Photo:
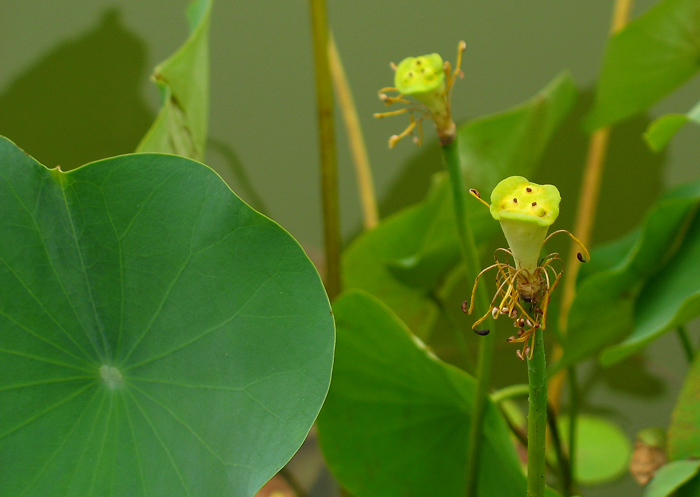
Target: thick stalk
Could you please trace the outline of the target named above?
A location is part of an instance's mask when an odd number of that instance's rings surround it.
[[[579,202],[574,232],[584,246],[590,247],[601,182],[610,134],[610,126],[596,130],[591,136],[579,197]],[[566,332],[568,314],[575,295],[576,282],[579,266],[576,255],[578,251],[576,244],[572,243],[566,266],[567,272],[564,278],[562,301],[559,317],[559,328],[563,336]],[[632,8],[633,0],[615,0],[610,30],[610,34],[614,34],[623,29],[627,22]],[[550,400],[556,410],[559,405],[563,386],[566,379],[566,371],[562,370],[550,380]],[[562,355],[562,348],[556,343],[553,352],[553,361],[558,361]]]
[[[312,25],[318,117],[322,191],[324,234],[326,269],[325,279],[327,293],[331,300],[337,296],[341,288],[340,260],[341,244],[336,148],[333,111],[333,90],[328,57],[328,29],[326,5],[325,0],[310,0],[309,4],[310,8]]]
[[[472,422],[470,430],[466,474],[466,497],[476,496],[479,455],[482,436],[482,424],[488,396],[495,344],[495,334],[489,334],[480,339],[481,345],[479,351],[476,375],[477,384]],[[477,248],[471,228],[466,215],[466,189],[464,185],[458,150],[458,144],[456,136],[454,140],[442,146],[444,158],[449,172],[452,188],[453,204],[464,264],[465,264],[467,281],[474,281],[479,271],[480,265]],[[487,309],[491,306],[486,287],[482,284],[477,291],[477,309]],[[485,324],[490,330],[493,326],[493,320],[489,319]]]
[[[359,119],[350,87],[332,33],[329,36],[328,53],[331,72],[341,113],[345,126],[350,150],[355,167],[363,215],[363,225],[366,230],[374,228],[378,223],[379,215],[371,169]]]
[[[528,435],[528,456],[527,497],[543,497],[545,489],[545,452],[547,417],[547,387],[545,353],[543,334],[543,330],[539,327],[535,332],[532,355],[532,359],[527,359],[529,384]]]

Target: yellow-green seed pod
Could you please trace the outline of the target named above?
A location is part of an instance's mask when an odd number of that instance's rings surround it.
[[[395,74],[395,85],[400,94],[411,96],[427,106],[431,112],[439,114],[443,111],[446,104],[445,91],[445,76],[442,58],[438,53],[415,57],[408,57],[401,61],[397,67]]]
[[[400,93],[413,96],[443,90],[445,82],[445,75],[443,67],[443,59],[438,53],[416,57],[409,57],[400,62],[395,73],[395,86]]]
[[[516,262],[516,267],[526,269],[532,274],[537,267],[540,251],[546,237],[549,226],[555,221],[559,213],[560,193],[554,185],[540,185],[530,182],[525,177],[514,176],[505,179],[498,184],[492,193],[490,210],[493,217],[500,222],[505,235]]]

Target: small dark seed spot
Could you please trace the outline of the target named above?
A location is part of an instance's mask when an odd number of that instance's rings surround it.
[[[518,201],[517,198],[514,198],[513,201],[515,203],[519,202]]]
[[[537,205],[537,202],[532,202],[532,204],[531,204],[533,207]]]
[[[485,336],[489,334],[490,330],[488,329],[484,329],[480,330],[474,330],[475,333],[481,336]]]
[[[526,190],[529,194],[530,193],[532,192],[532,188],[528,187],[527,186]]]

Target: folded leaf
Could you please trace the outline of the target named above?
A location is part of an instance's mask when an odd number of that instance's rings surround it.
[[[136,152],[157,152],[174,154],[200,161],[204,159],[209,113],[209,47],[208,43],[209,25],[213,0],[193,0],[188,9],[188,21],[191,33],[185,43],[170,57],[155,68],[152,78],[161,91],[162,107],[155,121],[137,148]]]
[[[686,114],[670,114],[663,116],[650,124],[644,136],[650,148],[657,152],[665,148],[668,143],[680,128],[687,122],[693,122],[700,125],[700,102]]]

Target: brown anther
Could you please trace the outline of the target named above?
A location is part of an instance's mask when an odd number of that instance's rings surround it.
[[[385,102],[389,99],[388,95],[384,94],[379,94],[379,99]]]
[[[588,262],[588,261],[584,259],[582,254],[580,252],[578,253],[577,254],[577,258],[580,262],[584,263]]]
[[[533,323],[528,319],[525,319],[525,323],[529,328],[533,327]]]
[[[468,305],[467,301],[463,301],[461,305],[461,308],[462,310],[465,314],[468,313]]]
[[[500,311],[501,314],[504,315],[509,314],[510,311],[508,307],[502,307]]]
[[[512,320],[513,319],[517,318],[518,314],[518,309],[515,307],[513,307],[510,312],[509,316]]]
[[[509,343],[511,343],[516,340],[516,337],[514,336],[512,336],[507,339],[508,344]]]
[[[525,320],[522,318],[521,318],[516,321],[518,327],[524,327],[525,323]]]
[[[524,361],[524,358],[520,349],[519,349],[515,351],[518,358]]]
[[[474,331],[477,335],[484,336],[488,335],[490,331],[489,329],[476,330],[476,328]]]
[[[472,188],[472,189],[469,190],[470,194],[471,194],[477,197],[477,198],[481,198],[480,194],[477,190]]]
[[[525,355],[529,356],[531,351],[531,347],[527,346],[529,347],[526,347],[525,351]]]
[[[390,63],[390,68],[394,71],[398,70],[397,69],[397,65],[393,62]]]
[[[492,316],[495,320],[497,318],[499,314],[499,310],[498,307],[493,307],[491,311]]]
[[[521,337],[524,333],[524,329],[522,328],[521,327],[518,331],[518,337]]]

